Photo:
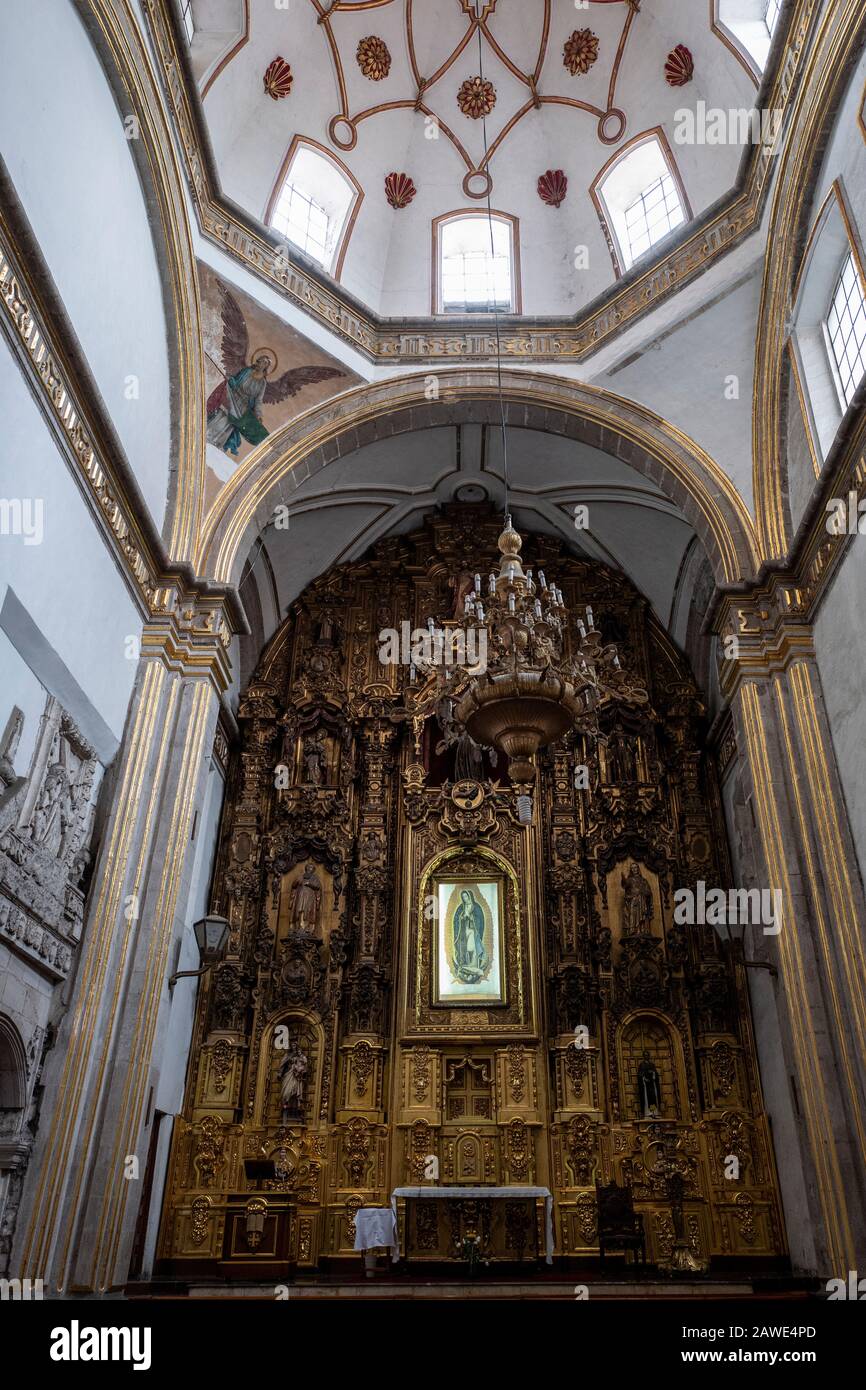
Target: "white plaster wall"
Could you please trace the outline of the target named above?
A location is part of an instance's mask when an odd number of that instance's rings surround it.
[[[118,741],[121,737],[137,664],[126,656],[127,637],[141,632],[140,616],[82,497],[5,343],[0,342],[0,414],[4,427],[3,453],[0,462],[0,498],[31,499],[42,503],[43,533],[41,544],[26,544],[23,535],[0,534],[0,608],[9,585],[40,631]],[[4,703],[18,703],[16,691],[32,702],[32,691],[23,672],[4,663]],[[3,725],[7,715],[0,706]]]
[[[866,536],[856,536],[852,541],[847,555],[822,605],[814,626],[815,643],[824,696],[844,794],[862,876],[866,877],[866,704],[862,695],[866,687],[866,649],[864,645],[864,594],[866,590]]]
[[[815,623],[815,642],[823,689],[844,794],[862,875],[866,873],[866,707],[862,698],[866,683],[866,650],[863,643],[864,627],[863,595],[866,590],[866,537],[854,537],[850,549],[824,600]],[[838,117],[835,133],[829,146],[813,203],[813,217],[817,214],[835,178],[841,177],[861,240],[866,229],[866,142],[856,119],[866,80],[866,55],[855,72]]]
[[[208,912],[210,886],[224,792],[224,779],[217,765],[212,761],[198,814],[196,829],[196,849],[189,894],[177,907],[181,949],[174,971],[195,970],[200,967],[199,954],[192,927]],[[172,1005],[160,1060],[160,1074],[155,1096],[155,1107],[167,1113],[179,1113],[182,1104],[187,1060],[194,1018],[199,981],[192,977],[176,982],[172,998]]]
[[[801,1157],[803,1138],[801,1122],[796,1114],[783,1046],[779,1016],[779,982],[766,969],[752,968],[746,971],[765,1110],[769,1118],[790,1253],[794,1269],[799,1272],[815,1272],[817,1263]],[[721,788],[722,803],[727,827],[735,886],[753,886],[754,878],[746,847],[753,831],[750,806],[737,803],[737,769],[731,768]],[[754,958],[754,936],[746,931],[745,958]]]
[[[8,42],[0,46],[0,150],[157,526],[162,525],[167,495],[170,449],[170,385],[161,284],[145,201],[119,111],[89,37],[70,0],[31,0],[15,6]],[[138,377],[139,399],[127,399],[129,377]]]
[[[148,1278],[152,1271],[169,1156],[172,1122],[182,1109],[188,1055],[194,1022],[199,979],[189,978],[175,984],[168,1022],[158,1060],[159,1074],[155,1089],[154,1107],[164,1115],[159,1135],[143,1259],[143,1277]],[[211,881],[225,787],[223,774],[212,761],[199,813],[196,829],[197,847],[188,897],[179,909],[182,916],[180,950],[175,971],[199,969],[199,957],[192,926],[208,912]]]
[[[853,230],[863,261],[863,243],[866,232],[866,138],[857,118],[863,105],[866,76],[866,54],[855,69],[837,117],[813,197],[809,219],[811,230],[837,178],[841,182],[845,206],[853,221]],[[802,380],[812,418],[816,450],[825,457],[832,448],[843,416],[820,325],[817,329],[798,328],[797,338]],[[807,324],[815,324],[822,316],[835,283],[846,241],[842,219],[830,214],[838,229],[834,235],[822,234],[806,274],[801,300],[810,296],[817,301],[806,315]],[[795,416],[795,445],[786,451],[793,524],[797,527],[817,483],[806,440],[800,406],[793,383],[790,388],[789,412]],[[824,263],[829,256],[832,264]]]
[[[866,229],[866,138],[858,123],[857,114],[863,102],[866,79],[866,54],[864,54],[854,71],[845,97],[838,112],[832,137],[829,144],[812,203],[812,221],[818,213],[835,179],[840,176],[844,184],[849,207],[853,214],[861,239]]]
[[[755,272],[706,307],[695,312],[651,342],[631,361],[627,356],[622,363],[595,380],[598,384],[647,406],[697,441],[731,478],[748,508],[752,510],[752,407],[755,339],[761,279]]]

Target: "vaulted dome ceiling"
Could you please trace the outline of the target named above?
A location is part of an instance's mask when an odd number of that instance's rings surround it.
[[[191,54],[223,192],[247,212],[263,221],[292,142],[299,135],[337,156],[362,193],[338,276],[344,286],[377,314],[396,317],[430,315],[432,225],[435,218],[462,208],[485,208],[483,114],[486,120],[492,207],[517,218],[522,256],[522,309],[529,316],[576,313],[615,281],[611,256],[590,189],[607,162],[634,137],[660,127],[671,148],[693,216],[699,214],[733,186],[743,150],[740,144],[677,144],[677,112],[703,101],[709,107],[750,108],[756,88],[736,55],[711,25],[710,6],[673,0],[595,0],[579,8],[562,0],[364,0],[326,5],[316,0],[293,0],[289,9],[249,4],[243,10],[240,37],[222,36],[222,49],[205,22],[208,9],[219,14],[219,0],[199,5]],[[416,191],[404,207],[389,204],[384,183],[389,174],[407,174]],[[542,199],[537,181],[549,171],[563,173],[568,184],[560,204]],[[587,247],[587,265],[576,268],[577,247]]]

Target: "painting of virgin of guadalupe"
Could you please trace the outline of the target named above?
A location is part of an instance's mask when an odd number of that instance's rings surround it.
[[[501,950],[501,882],[497,880],[439,880],[438,887],[436,1002],[450,1004],[488,1002],[503,1002]]]

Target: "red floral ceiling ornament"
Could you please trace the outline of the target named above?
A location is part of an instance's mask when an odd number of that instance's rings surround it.
[[[385,191],[388,202],[394,209],[401,209],[407,206],[414,199],[417,191],[413,181],[407,174],[403,173],[392,172],[385,177]]]
[[[694,76],[694,61],[691,51],[683,44],[678,44],[668,55],[664,68],[666,80],[670,86],[675,87],[685,86]]]
[[[575,30],[565,44],[563,51],[563,63],[572,76],[580,74],[585,74],[598,58],[599,46],[599,39],[589,28],[580,30]]]
[[[491,82],[478,76],[463,81],[458,93],[457,99],[460,110],[465,115],[473,119],[478,119],[489,114],[494,108],[496,101],[496,90]]]
[[[375,36],[369,36],[360,40],[356,53],[357,62],[363,74],[372,81],[380,81],[387,77],[390,70],[392,60],[389,49],[382,38]]]
[[[538,195],[547,205],[558,208],[564,200],[566,195],[568,182],[567,178],[562,170],[549,170],[538,179],[537,187]]]
[[[290,93],[293,82],[293,74],[290,66],[280,55],[272,60],[265,72],[263,80],[264,92],[275,100],[285,97]]]

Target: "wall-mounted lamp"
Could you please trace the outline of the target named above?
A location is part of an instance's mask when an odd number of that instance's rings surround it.
[[[178,979],[189,977],[201,977],[223,958],[229,934],[229,921],[223,917],[211,914],[201,919],[194,924],[194,931],[202,965],[199,970],[180,971],[173,974],[168,981],[169,990],[173,988]]]

